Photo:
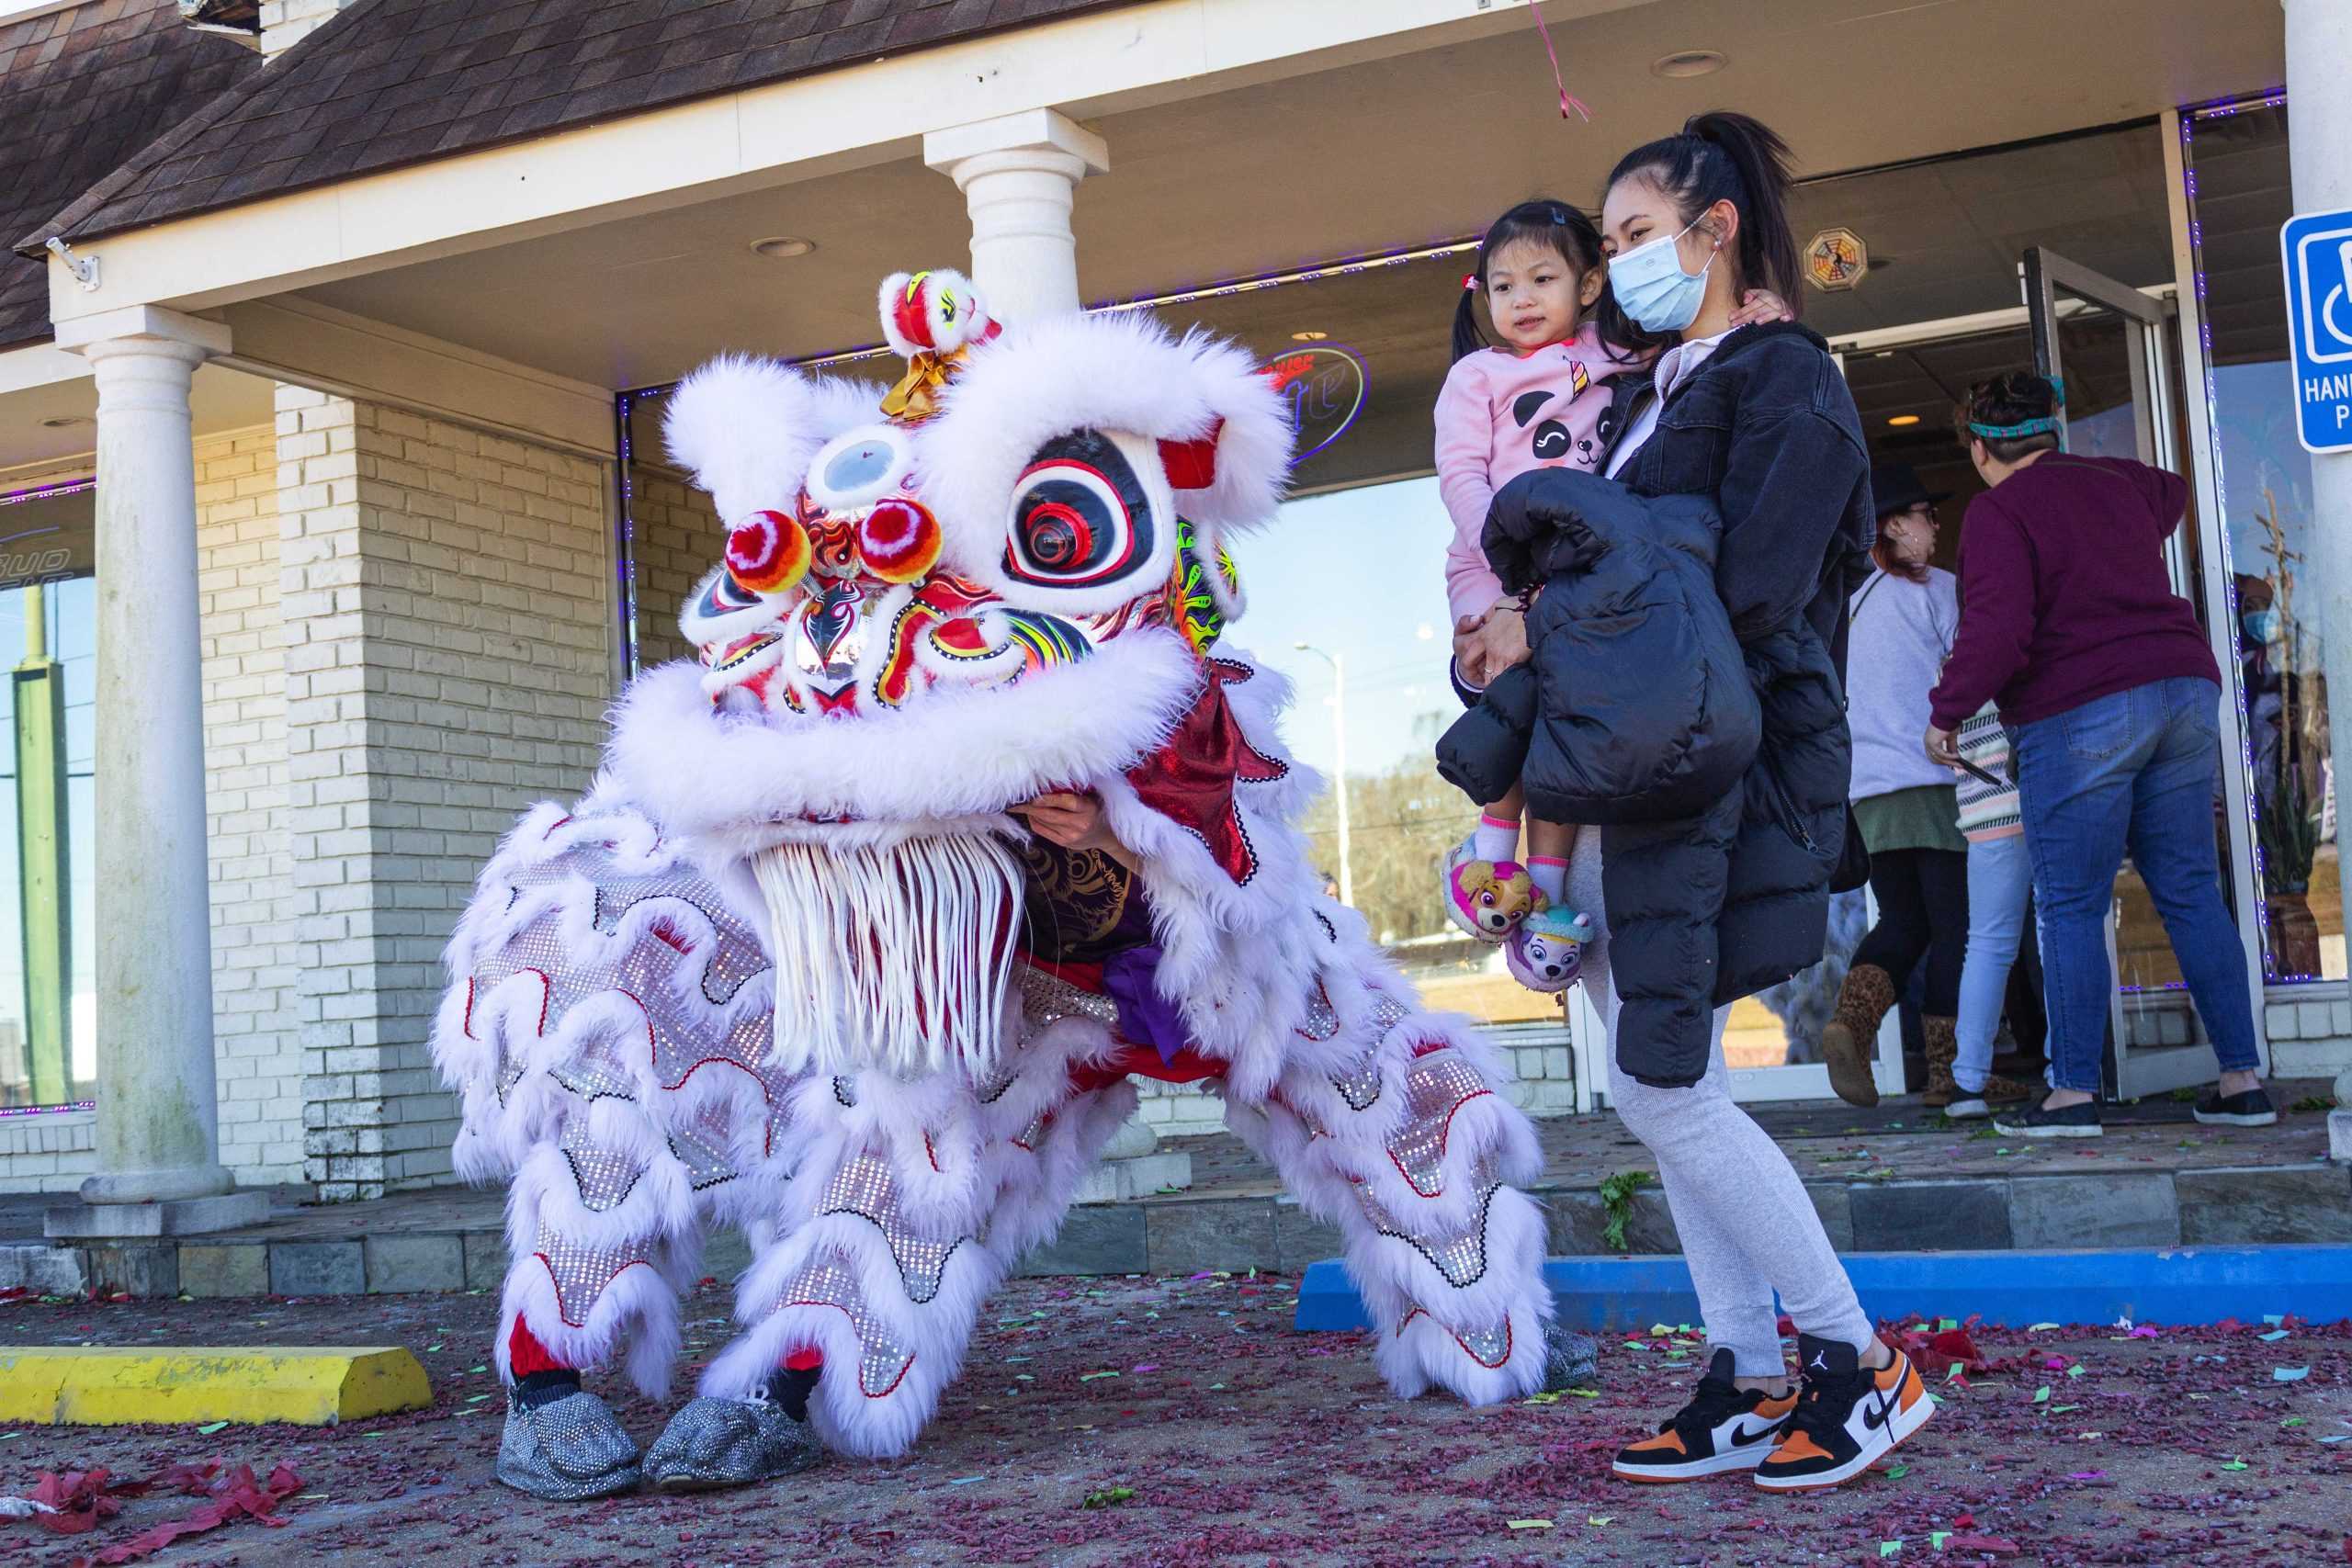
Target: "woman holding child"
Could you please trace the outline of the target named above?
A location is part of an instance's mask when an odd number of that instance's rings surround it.
[[[1603,286],[1568,254],[1557,285],[1636,338],[1619,352],[1664,345],[1651,369],[1589,377],[1596,444],[1587,463],[1515,469],[1497,488],[1480,537],[1511,619],[1495,635],[1475,619],[1461,626],[1456,671],[1484,679],[1480,705],[1441,745],[1441,769],[1483,804],[1507,801],[1532,823],[1578,823],[1558,898],[1524,901],[1575,910],[1583,979],[1611,1034],[1611,1101],[1655,1156],[1710,1333],[1711,1365],[1690,1404],[1614,1462],[1625,1479],[1665,1483],[1745,1470],[1766,1490],[1808,1490],[1850,1480],[1927,1420],[1933,1407],[1908,1360],[1876,1337],[1797,1175],[1766,1133],[1732,1101],[1722,1051],[1723,1008],[1819,960],[1844,832],[1851,752],[1841,700],[1846,605],[1874,534],[1866,452],[1853,402],[1822,338],[1791,320],[1742,321],[1750,290],[1798,299],[1797,249],[1785,211],[1785,145],[1746,116],[1715,113],[1625,155],[1611,176],[1602,218]],[[1489,857],[1473,838],[1446,867],[1448,890],[1493,881],[1460,867]],[[1791,1385],[1774,1293],[1799,1330],[1800,1384]],[[1500,377],[1520,404],[1537,389]],[[1503,323],[1511,305],[1489,297],[1489,314]],[[1572,415],[1539,410],[1574,431]]]

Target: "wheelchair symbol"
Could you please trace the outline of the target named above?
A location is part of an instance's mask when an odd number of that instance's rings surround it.
[[[2305,355],[2312,364],[2352,361],[2352,231],[2341,227],[2302,237],[2296,245]],[[2335,264],[2331,277],[2327,263]]]
[[[2346,285],[2340,281],[2329,289],[2322,304],[2318,324],[2331,337],[2348,349],[2352,349],[2352,332],[2338,323],[2337,309],[2346,299]],[[2339,265],[2346,278],[2352,278],[2352,240],[2347,240],[2337,246]]]

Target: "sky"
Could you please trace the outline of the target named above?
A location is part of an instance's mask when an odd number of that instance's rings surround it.
[[[1295,647],[1301,639],[1340,657],[1345,668],[1348,761],[1351,774],[1379,773],[1408,755],[1430,753],[1437,733],[1461,711],[1445,677],[1450,651],[1442,558],[1452,530],[1432,477],[1424,477],[1291,502],[1267,530],[1228,542],[1247,600],[1245,615],[1227,634],[1231,642],[1295,680],[1298,704],[1284,724],[1285,737],[1301,761],[1328,773],[1334,758],[1333,671],[1323,659]]]

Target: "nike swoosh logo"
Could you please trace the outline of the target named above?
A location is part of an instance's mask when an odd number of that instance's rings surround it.
[[[1893,1398],[1882,1396],[1873,1407],[1864,1408],[1864,1420],[1867,1428],[1873,1431],[1883,1428],[1890,1419],[1894,1408]]]
[[[1736,1428],[1731,1435],[1730,1440],[1734,1448],[1745,1448],[1774,1436],[1780,1431],[1780,1426],[1776,1424],[1747,1431]]]

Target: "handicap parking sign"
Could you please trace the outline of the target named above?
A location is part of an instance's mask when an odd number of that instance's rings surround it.
[[[2352,210],[2292,217],[2281,230],[2291,355],[2301,446],[2314,453],[2352,450]]]

